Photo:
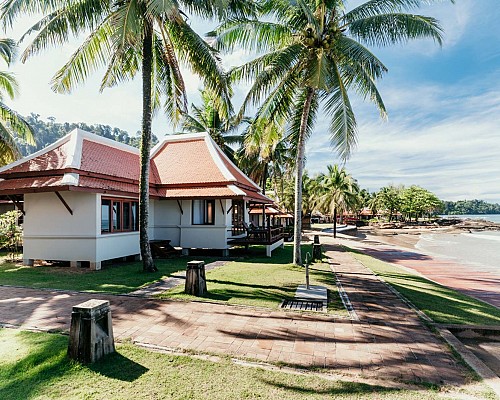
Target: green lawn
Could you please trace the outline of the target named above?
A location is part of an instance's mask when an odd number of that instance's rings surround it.
[[[207,299],[234,304],[278,308],[284,298],[293,298],[298,285],[305,284],[305,268],[291,265],[293,246],[288,245],[283,249],[275,249],[271,258],[260,256],[256,253],[251,258],[230,262],[223,267],[207,272]],[[318,262],[310,266],[310,284],[326,286],[329,290],[330,296],[329,312],[338,314],[347,315],[338,295],[334,276],[327,264]],[[161,298],[192,300],[197,298],[183,293],[184,288],[182,285],[159,296]],[[310,250],[310,246],[304,246],[304,253]]]
[[[71,269],[67,267],[50,267],[46,266],[36,267],[27,267],[10,263],[5,257],[0,262],[0,284],[7,285],[24,286],[34,288],[44,288],[74,290],[92,292],[104,292],[117,294],[130,292],[151,283],[180,270],[185,270],[186,264],[190,259],[185,257],[162,260],[154,260],[160,272],[152,273],[142,273],[142,264],[138,262],[120,263],[115,265],[105,266],[101,271],[91,271],[87,269]]]
[[[118,345],[117,352],[92,365],[84,366],[69,360],[66,355],[68,337],[56,334],[36,333],[0,328],[0,400],[37,399],[241,399],[301,399],[435,399],[442,398],[442,393],[422,387],[417,391],[391,389],[348,381],[328,380],[318,376],[305,376],[236,365],[228,359],[223,359],[218,362],[185,356],[167,355],[148,351],[129,344]],[[491,396],[483,386],[477,386],[461,389],[461,393],[446,393],[448,398],[463,398],[464,393],[473,393],[480,398]]]
[[[351,249],[345,248],[349,251],[353,252],[354,256],[394,288],[436,323],[454,324],[500,325],[500,309],[438,284],[410,271],[363,254]]]

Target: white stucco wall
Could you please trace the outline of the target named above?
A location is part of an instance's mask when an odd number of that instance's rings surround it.
[[[23,225],[24,233],[24,242],[23,246],[24,258],[34,259],[79,261],[96,261],[97,200],[95,194],[82,192],[61,192],[62,196],[73,212],[72,216],[53,192],[47,193],[24,194],[24,207],[26,214]]]
[[[154,214],[154,220],[152,224],[154,231],[154,236],[156,240],[170,240],[172,246],[180,246],[181,227],[182,219],[181,211],[176,200],[155,200],[153,203],[155,211]],[[187,205],[187,201],[179,201],[180,204],[183,210]]]
[[[165,200],[155,201],[154,205],[155,209],[154,227],[155,233],[155,239],[164,240],[168,238],[173,246],[179,246],[185,248],[203,248],[224,249],[228,248],[227,241],[231,234],[231,213],[227,214],[227,212],[231,206],[231,200],[227,199],[220,200],[216,198],[215,203],[215,216],[214,225],[192,225],[192,200],[186,200],[179,201],[182,212],[176,200]]]
[[[26,214],[24,222],[24,239],[23,258],[28,259],[99,262],[104,260],[138,254],[140,252],[138,232],[132,232],[101,234],[101,194],[82,192],[59,192],[74,213],[71,215],[54,193],[42,193],[26,194],[24,206]]]

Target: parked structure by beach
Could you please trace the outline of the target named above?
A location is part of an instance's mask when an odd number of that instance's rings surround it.
[[[76,266],[87,262],[93,269],[100,269],[102,260],[139,255],[138,195],[139,191],[139,149],[80,130],[76,129],[50,146],[0,169],[0,195],[14,201],[24,214],[24,263],[31,266],[35,260],[54,260],[69,261]],[[186,251],[192,248],[219,249],[227,253],[229,240],[247,235],[240,225],[248,220],[248,210],[251,205],[273,203],[270,199],[263,195],[260,188],[233,164],[206,133],[168,136],[151,151],[149,234],[151,240],[169,240],[171,245],[181,247]]]

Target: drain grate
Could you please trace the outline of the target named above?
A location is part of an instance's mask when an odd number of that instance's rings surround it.
[[[313,311],[324,312],[323,303],[322,301],[316,301],[296,299],[289,299],[291,300],[284,299],[281,305],[281,308],[297,310],[309,311]]]

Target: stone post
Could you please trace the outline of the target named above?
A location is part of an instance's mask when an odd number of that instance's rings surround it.
[[[68,350],[68,354],[70,358],[83,363],[92,363],[100,359],[105,355],[115,351],[110,306],[108,301],[92,299],[73,307],[71,320],[70,335]]]
[[[314,235],[314,241],[313,246],[312,259],[315,260],[322,260],[322,250],[321,245],[319,239],[319,235]]]
[[[200,297],[206,294],[207,290],[205,274],[205,267],[203,261],[191,261],[187,263],[186,279],[185,286],[185,293]]]

